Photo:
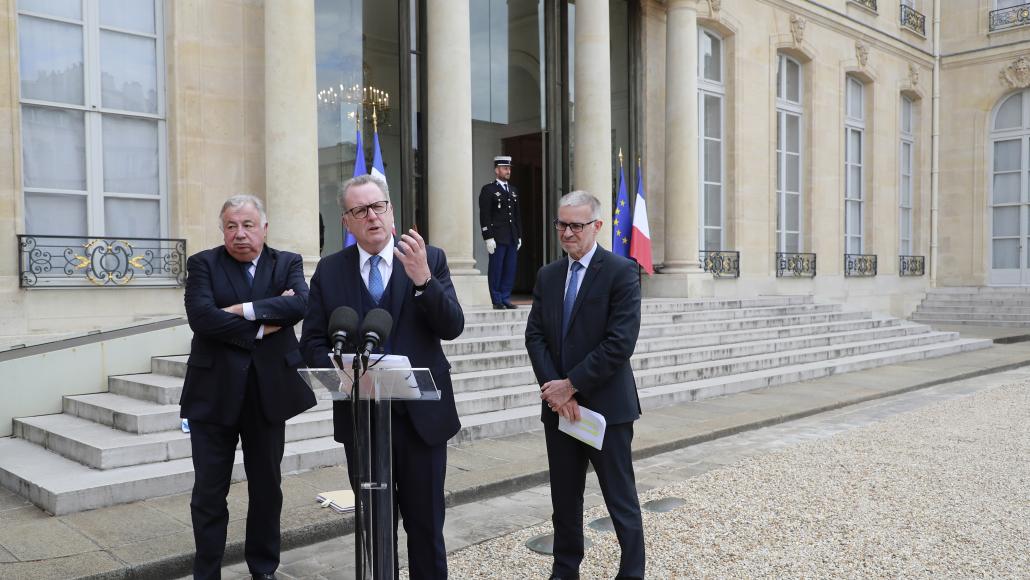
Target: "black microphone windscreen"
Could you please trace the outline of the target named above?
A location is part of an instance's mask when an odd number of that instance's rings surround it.
[[[340,306],[333,311],[330,318],[328,326],[328,334],[331,336],[342,330],[348,336],[353,336],[356,334],[358,325],[358,314],[353,308],[346,306]]]
[[[388,339],[392,326],[392,317],[388,311],[380,308],[376,308],[368,312],[365,316],[361,332],[361,336],[366,336],[373,331],[379,337],[380,341],[384,342]]]

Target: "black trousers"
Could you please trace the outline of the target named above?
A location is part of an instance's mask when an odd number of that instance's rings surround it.
[[[597,450],[557,430],[556,426],[545,424],[545,439],[549,464],[554,534],[552,575],[563,576],[577,574],[584,555],[583,526],[583,498],[588,461],[597,475],[606,506],[612,519],[621,551],[620,567],[617,578],[644,578],[645,554],[643,528],[632,463],[631,447],[634,425],[630,423],[607,425],[601,451]]]
[[[397,509],[394,513],[394,549],[396,549],[396,531],[397,515],[401,518],[406,532],[409,574],[412,580],[442,580],[447,578],[446,551],[443,532],[445,513],[444,486],[446,471],[446,444],[427,445],[416,432],[407,413],[395,411],[392,415],[392,441],[394,489]],[[357,489],[357,474],[353,470],[353,451],[350,433],[346,433],[344,443],[352,489]],[[400,563],[395,551],[394,561]]]
[[[280,562],[280,517],[282,500],[280,464],[284,453],[285,423],[270,423],[262,412],[253,368],[247,382],[247,388],[241,413],[236,425],[229,426],[190,420],[192,452],[196,478],[190,506],[196,547],[193,574],[198,579],[220,579],[229,515],[226,500],[230,485],[237,441],[241,440],[249,495],[245,547],[245,558],[251,573],[274,573]]]

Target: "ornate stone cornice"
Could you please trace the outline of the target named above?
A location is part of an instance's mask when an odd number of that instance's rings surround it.
[[[1030,86],[1030,59],[1026,56],[1020,56],[1002,70],[1000,74],[1001,80],[1011,88],[1025,88]]]

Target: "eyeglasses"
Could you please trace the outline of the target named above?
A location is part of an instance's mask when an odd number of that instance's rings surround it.
[[[585,223],[580,223],[574,222],[568,223],[555,219],[553,223],[556,230],[563,232],[567,229],[569,229],[574,233],[581,233],[585,227],[597,221],[596,219]]]
[[[355,207],[345,211],[345,213],[350,215],[356,219],[365,219],[367,216],[370,209],[377,215],[382,215],[389,209],[389,201],[379,201],[367,205]]]

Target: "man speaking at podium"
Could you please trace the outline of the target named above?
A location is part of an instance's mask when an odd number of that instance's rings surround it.
[[[332,345],[326,329],[332,312],[341,305],[355,309],[361,319],[374,307],[389,311],[394,323],[383,349],[385,353],[407,356],[413,368],[429,368],[442,398],[437,402],[393,402],[393,473],[397,502],[407,535],[409,568],[412,579],[447,577],[447,565],[443,534],[446,443],[460,428],[449,373],[449,366],[441,346],[441,340],[452,340],[462,333],[465,319],[452,285],[444,251],[426,244],[414,229],[394,240],[394,216],[386,182],[378,176],[362,175],[344,182],[339,200],[344,224],[358,243],[322,259],[314,272],[300,346],[309,367],[330,368]],[[350,404],[334,401],[334,439],[344,444],[352,483],[358,475],[352,471],[352,425]]]

